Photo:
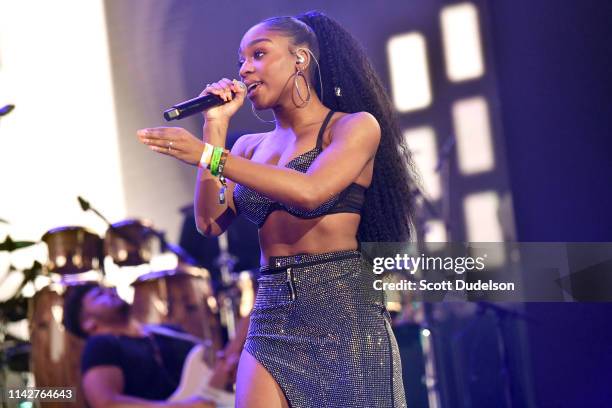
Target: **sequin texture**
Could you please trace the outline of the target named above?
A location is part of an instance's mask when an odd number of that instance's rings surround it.
[[[258,192],[240,184],[236,184],[234,191],[234,201],[239,214],[243,215],[250,221],[261,227],[271,212],[277,210],[284,210],[296,216],[303,218],[314,218],[325,214],[335,205],[340,196],[333,197],[315,210],[310,212],[304,210],[296,207],[286,206],[281,203],[275,202]],[[311,164],[322,151],[320,147],[315,148],[296,157],[284,166],[301,172],[306,173]]]
[[[294,256],[270,257],[270,264],[261,268],[258,291],[251,317],[245,350],[255,357],[276,379],[292,408],[321,407],[406,407],[398,346],[390,326],[390,317],[384,305],[383,292],[373,289],[374,276],[358,250],[316,254],[305,254]]]
[[[352,183],[338,195],[332,197],[315,209],[310,211],[276,202],[256,191],[237,183],[234,188],[233,195],[234,203],[238,213],[245,216],[249,220],[261,228],[271,212],[279,210],[285,211],[297,217],[306,219],[319,217],[329,213],[344,212],[359,213],[364,200],[366,188],[356,183]],[[294,158],[284,166],[300,172],[306,173],[319,154],[323,151],[323,133],[334,112],[330,111],[326,117],[319,131],[316,144],[314,148]]]

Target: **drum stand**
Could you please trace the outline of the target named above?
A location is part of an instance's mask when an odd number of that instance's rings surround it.
[[[218,236],[219,255],[215,260],[215,264],[219,267],[223,289],[226,295],[221,297],[222,300],[219,306],[221,322],[227,326],[228,340],[233,340],[236,335],[236,331],[237,323],[234,311],[236,307],[233,294],[234,286],[232,276],[233,270],[238,258],[229,252],[228,237],[227,231]]]

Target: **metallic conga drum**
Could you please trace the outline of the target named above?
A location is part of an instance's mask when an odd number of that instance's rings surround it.
[[[184,266],[176,269],[149,273],[141,276],[131,285],[135,288],[132,309],[133,316],[142,323],[161,324],[173,324],[178,325],[187,332],[202,339],[209,341],[215,350],[219,350],[223,347],[221,332],[218,320],[218,310],[210,280],[208,270],[201,268]]]
[[[116,265],[121,266],[137,266],[149,262],[155,253],[159,251],[159,239],[152,229],[152,225],[149,221],[136,219],[130,219],[115,223],[107,230],[104,242],[104,252],[111,257]]]
[[[32,347],[31,358],[31,367],[37,387],[75,387],[76,395],[76,407],[86,407],[81,387],[80,364],[84,341],[65,330],[62,324],[64,298],[72,288],[78,285],[91,282],[90,277],[84,278],[89,272],[98,272],[97,280],[101,277],[100,269],[103,262],[103,240],[95,233],[86,228],[78,226],[65,226],[50,230],[41,238],[48,246],[48,260],[44,267],[46,274],[61,274],[61,283],[53,283],[40,290],[31,298],[29,306],[30,338]],[[65,403],[48,403],[48,406],[63,407]]]
[[[103,254],[103,241],[98,235],[84,227],[76,226],[66,226],[53,229],[43,235],[42,240],[47,244],[48,252],[48,261],[45,266],[48,273],[55,273],[63,275],[80,273],[99,269],[102,264]]]
[[[31,299],[30,316],[30,339],[32,347],[31,358],[31,369],[34,375],[36,387],[74,387],[76,392],[76,404],[70,406],[85,407],[81,385],[80,364],[84,341],[65,330],[62,324],[64,296],[70,292],[71,286],[52,284],[37,292]],[[45,406],[62,407],[66,405],[62,403],[45,403]]]

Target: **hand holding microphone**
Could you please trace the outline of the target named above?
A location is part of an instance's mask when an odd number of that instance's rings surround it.
[[[197,98],[178,104],[163,113],[167,120],[176,120],[201,112],[207,123],[221,123],[223,128],[242,105],[246,96],[246,85],[236,80],[232,81],[226,78],[219,81],[208,85]],[[198,165],[204,149],[204,143],[185,129],[178,127],[159,127],[138,130],[137,135],[140,141],[154,151],[166,155],[171,156],[191,165]]]
[[[224,77],[222,80],[208,85],[202,92],[199,97],[177,104],[164,112],[164,116],[167,121],[181,119],[192,115],[199,112],[203,112],[205,120],[229,120],[242,105],[246,96],[246,85],[236,80],[232,81]]]

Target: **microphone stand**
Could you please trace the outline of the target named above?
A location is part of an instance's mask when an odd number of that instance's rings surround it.
[[[424,359],[425,376],[424,381],[427,392],[428,408],[438,408],[441,406],[438,376],[437,369],[437,360],[435,346],[435,329],[432,324],[433,320],[431,317],[433,315],[432,306],[424,300],[421,301],[423,311],[419,321],[416,321],[420,329],[419,332],[422,354]],[[420,189],[416,188],[411,192],[417,196],[420,196],[424,207],[432,218],[439,217],[440,213],[433,204]],[[427,217],[422,214],[420,218],[415,223],[418,229],[417,234],[421,238],[417,240],[417,245],[421,253],[424,249],[425,245],[424,243]],[[427,329],[427,335],[424,334]]]
[[[173,253],[183,262],[193,266],[200,266],[198,262],[180,246],[169,242],[166,240],[164,231],[160,231],[150,227],[151,232],[160,240],[161,246],[163,251],[167,250]]]
[[[222,287],[225,294],[222,298],[220,307],[221,321],[226,323],[227,329],[228,337],[231,341],[236,335],[236,327],[237,323],[234,315],[235,301],[234,302],[236,288],[232,280],[231,274],[238,259],[238,258],[229,252],[228,231],[226,231],[218,236],[219,256],[215,259],[215,263],[219,268],[221,275]]]
[[[514,400],[512,392],[512,384],[510,374],[510,366],[508,356],[507,347],[503,330],[503,321],[509,318],[521,319],[526,322],[537,323],[537,321],[524,313],[502,307],[491,302],[484,301],[480,301],[476,303],[477,308],[476,312],[476,316],[484,315],[488,312],[492,313],[494,317],[497,346],[498,353],[500,360],[500,374],[502,378],[504,390],[504,395],[505,405],[510,408],[514,406]],[[462,338],[466,333],[474,327],[477,322],[475,318],[470,324],[453,337],[453,343]],[[470,372],[470,377],[473,375]]]
[[[441,406],[438,376],[437,369],[437,363],[435,339],[435,329],[433,326],[433,306],[422,300],[423,310],[422,320],[419,324],[421,328],[421,341],[422,349],[425,361],[425,383],[427,388],[428,402],[429,408],[437,408]],[[420,196],[424,207],[429,214],[430,218],[441,218],[444,224],[447,242],[449,242],[451,236],[450,219],[450,160],[455,142],[455,138],[452,134],[447,141],[443,144],[438,157],[438,162],[435,168],[436,173],[440,173],[444,183],[443,188],[442,201],[442,211],[440,212],[423,191],[417,188],[412,191],[413,194]],[[428,218],[423,215],[416,223],[421,231],[421,239],[417,241],[420,249],[423,249],[426,229],[425,225]],[[429,335],[423,335],[424,330],[428,331]]]

